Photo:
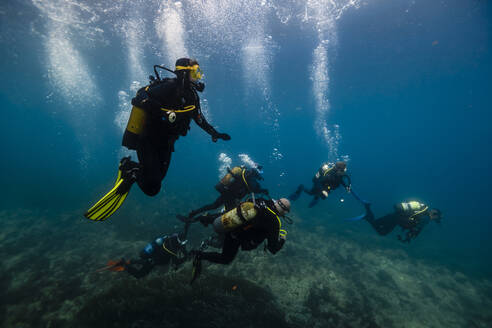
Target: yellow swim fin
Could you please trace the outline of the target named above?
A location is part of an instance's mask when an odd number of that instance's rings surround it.
[[[113,188],[89,209],[84,215],[88,219],[96,221],[104,221],[118,210],[125,200],[129,192],[132,185],[136,181],[136,176],[133,174],[128,177],[123,178],[122,176],[121,163],[119,171],[118,169],[118,174],[116,182]],[[122,162],[125,160],[125,157]]]

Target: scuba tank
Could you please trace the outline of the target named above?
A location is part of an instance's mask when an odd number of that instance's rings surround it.
[[[122,140],[122,145],[129,149],[136,150],[138,146],[140,137],[144,133],[147,114],[144,109],[134,104],[134,99],[138,104],[145,102],[148,98],[147,91],[149,87],[162,82],[163,80],[158,73],[157,68],[163,69],[176,74],[175,72],[163,66],[158,65],[154,65],[154,70],[156,77],[149,75],[149,85],[138,90],[135,98],[132,99],[132,105],[133,105],[127,125]],[[176,118],[176,113],[167,113],[170,119],[172,115],[172,123]]]
[[[238,177],[242,174],[242,170],[244,170],[240,167],[237,166],[231,169],[228,169],[229,172],[221,179],[219,183],[216,184],[215,189],[220,193],[225,193],[233,183],[236,179]]]
[[[428,208],[428,206],[422,203],[415,201],[411,201],[409,202],[403,202],[395,205],[395,208],[397,212],[406,214],[410,214],[409,218],[408,219],[412,221],[416,218],[414,217],[425,212]]]
[[[228,232],[234,230],[255,218],[257,214],[257,210],[253,202],[242,202],[238,207],[227,212],[215,219],[213,223],[214,229],[217,233],[221,233]]]
[[[334,167],[335,166],[331,163],[326,163],[324,164],[323,164],[315,175],[316,179],[318,179],[327,175]]]
[[[141,108],[133,105],[131,112],[125,131],[123,136],[122,145],[130,149],[136,150],[139,142],[139,137],[143,132],[146,119],[146,115],[145,111]]]
[[[398,212],[406,212],[404,213],[413,212],[417,212],[427,207],[425,204],[417,202],[418,201],[411,201],[409,202],[403,202],[396,205],[395,206]]]

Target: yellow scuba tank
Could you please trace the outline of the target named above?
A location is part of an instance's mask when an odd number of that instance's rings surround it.
[[[222,193],[226,192],[229,186],[234,182],[237,177],[241,175],[242,171],[241,167],[236,166],[230,170],[229,171],[220,181],[220,182],[216,184],[215,188],[218,192]]]
[[[213,224],[215,231],[219,233],[228,232],[236,229],[255,218],[257,214],[257,210],[252,202],[242,202],[238,207],[227,212],[215,219]]]
[[[146,119],[146,115],[145,111],[141,108],[136,106],[133,106],[122,141],[122,145],[130,149],[137,149],[139,137],[143,132]]]
[[[428,209],[428,206],[424,204],[417,201],[412,201],[408,202],[404,202],[400,203],[395,206],[396,210],[401,213],[410,214],[409,219],[409,220],[413,220],[416,216],[424,212]]]
[[[402,202],[400,205],[404,212],[411,212],[409,211],[415,212],[419,211],[423,208],[427,206],[426,205],[418,202],[416,201],[411,201],[409,202]]]

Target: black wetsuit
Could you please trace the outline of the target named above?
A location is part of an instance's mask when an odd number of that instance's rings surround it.
[[[136,147],[128,147],[136,150],[141,169],[137,177],[137,182],[142,191],[149,196],[155,196],[160,190],[162,181],[166,175],[170,163],[175,141],[181,136],[185,136],[190,128],[190,123],[192,119],[204,130],[214,138],[218,138],[220,134],[209,124],[201,113],[199,96],[192,84],[188,83],[186,87],[181,87],[177,78],[171,79],[167,78],[140,89],[132,100],[133,105],[144,109],[146,116],[144,130],[140,136]],[[161,109],[184,110],[190,108],[194,105],[194,109],[188,111],[172,113]],[[124,138],[123,145],[127,146]]]
[[[130,260],[130,263],[125,265],[125,268],[127,272],[136,278],[140,278],[145,276],[157,265],[166,265],[171,264],[176,267],[184,262],[188,259],[186,248],[179,243],[177,234],[161,237],[150,243],[140,252],[140,258]],[[160,241],[161,238],[162,244]]]
[[[298,189],[296,191],[293,195],[289,197],[292,200],[296,200],[300,195],[302,191],[314,197],[309,206],[310,208],[314,206],[318,203],[319,199],[324,199],[327,197],[321,192],[326,191],[328,194],[332,191],[336,189],[341,185],[342,185],[346,188],[350,186],[351,182],[349,176],[345,174],[341,175],[337,174],[337,170],[333,169],[325,175],[324,175],[321,167],[317,173],[312,179],[313,185],[310,190],[306,189],[303,185],[299,185]]]
[[[241,199],[242,199],[247,195],[251,193],[261,193],[268,194],[268,189],[262,189],[258,181],[261,177],[255,173],[253,169],[245,169],[244,176],[245,176],[246,184],[243,179],[242,176],[234,177],[234,181],[227,187],[221,189],[215,188],[220,192],[220,196],[212,203],[190,212],[190,216],[194,216],[205,211],[219,208],[221,206],[225,206],[225,211],[229,211],[238,205]]]
[[[244,226],[240,227],[234,231],[225,233],[225,238],[221,253],[213,252],[201,252],[200,258],[214,263],[227,264],[231,263],[237,254],[240,248],[246,251],[255,249],[265,240],[267,240],[267,249],[273,254],[277,253],[284,245],[285,239],[279,237],[280,229],[280,223],[279,218],[268,210],[269,207],[274,212],[275,208],[272,200],[258,199],[256,201],[258,213],[255,218]]]
[[[405,232],[405,236],[397,235],[400,241],[409,243],[413,239],[417,237],[429,220],[428,210],[420,213],[412,217],[413,212],[402,212],[397,210],[393,213],[391,213],[380,218],[376,219],[368,206],[365,218],[378,233],[380,235],[386,235],[392,232],[396,226],[400,226],[403,232]]]

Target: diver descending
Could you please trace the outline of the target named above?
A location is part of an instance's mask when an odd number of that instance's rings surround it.
[[[329,163],[324,163],[312,179],[313,185],[310,190],[306,189],[302,183],[293,194],[289,196],[290,201],[294,201],[298,199],[303,191],[308,194],[314,197],[309,205],[310,208],[316,205],[320,199],[326,199],[331,191],[335,190],[342,184],[349,193],[351,189],[351,182],[350,178],[346,173],[346,163],[342,161],[337,161],[334,165]]]
[[[263,180],[262,173],[263,175],[262,166],[247,168],[244,166],[238,166],[231,168],[233,169],[228,168],[228,173],[216,184],[215,188],[221,195],[212,203],[190,212],[188,216],[191,218],[205,211],[216,209],[221,206],[225,206],[225,212],[230,210],[238,205],[240,200],[244,198],[247,194],[256,193],[260,193],[268,195],[268,190],[261,188],[258,180]]]
[[[263,180],[261,166],[248,167],[242,166],[228,168],[228,172],[215,187],[220,194],[214,202],[190,211],[187,216],[177,215],[186,225],[183,233],[157,238],[144,248],[137,259],[113,261],[99,271],[125,271],[136,278],[147,276],[156,265],[172,265],[175,269],[189,259],[193,259],[192,284],[201,273],[202,260],[222,264],[230,264],[240,250],[251,251],[265,242],[265,250],[275,255],[284,245],[287,233],[282,227],[282,221],[291,225],[292,221],[286,214],[290,212],[291,202],[297,200],[303,191],[313,197],[309,205],[310,209],[321,199],[326,199],[332,191],[342,186],[364,205],[366,213],[350,220],[366,219],[380,235],[388,235],[396,226],[400,226],[405,233],[404,237],[398,236],[399,241],[408,243],[418,235],[429,221],[441,221],[441,212],[436,209],[429,209],[427,205],[412,201],[395,205],[395,212],[378,219],[374,217],[369,202],[361,198],[351,187],[351,180],[347,173],[347,164],[341,160],[334,163],[324,163],[312,179],[313,185],[309,190],[301,184],[291,196],[277,200],[261,198],[255,198],[255,194],[269,195],[269,191],[261,186],[259,181]],[[153,196],[158,194],[169,167],[176,140],[187,135],[192,120],[211,136],[213,142],[231,139],[228,134],[217,132],[202,115],[198,93],[203,91],[205,86],[200,81],[202,74],[196,59],[180,58],[176,62],[174,71],[158,65],[154,66],[155,77],[150,75],[150,84],[138,90],[132,101],[133,108],[122,141],[122,145],[137,152],[138,162],[132,161],[130,156],[121,158],[115,186],[83,215],[89,219],[96,221],[106,220],[122,205],[135,181],[146,195]],[[199,248],[188,252],[186,248],[186,235],[191,224],[198,221],[205,226],[213,225],[216,235],[204,240]],[[157,67],[176,74],[174,78],[160,78]],[[203,212],[221,207],[225,206],[221,212],[209,214]],[[220,252],[205,251],[210,246],[221,248]],[[252,197],[246,201],[242,201],[249,193]]]
[[[106,267],[98,270],[98,272],[105,271],[110,271],[117,272],[124,271],[138,279],[148,275],[155,266],[171,265],[176,269],[183,263],[189,259],[188,253],[186,249],[187,238],[182,234],[176,233],[171,235],[167,235],[157,238],[153,241],[145,246],[142,250],[138,259],[125,260],[124,257],[118,261],[109,261]]]
[[[213,252],[204,252],[204,247],[198,250],[193,250],[189,253],[194,255],[193,267],[193,271],[191,283],[197,278],[201,271],[201,260],[205,260],[216,263],[225,264],[232,263],[240,248],[244,251],[249,251],[255,249],[266,240],[267,242],[265,249],[269,251],[273,254],[277,253],[283,246],[285,242],[287,233],[282,227],[281,216],[289,224],[293,222],[286,215],[290,210],[290,203],[288,199],[284,198],[277,200],[268,200],[260,198],[254,201],[250,200],[243,202],[234,209],[227,212],[200,216],[199,221],[204,225],[213,224],[215,231],[220,234],[224,234],[224,241],[221,253]]]
[[[132,185],[135,181],[144,193],[150,196],[154,196],[159,193],[162,181],[165,177],[174,151],[174,144],[180,136],[186,136],[192,119],[205,131],[212,137],[213,143],[219,139],[230,140],[230,135],[223,133],[219,133],[207,122],[200,109],[200,100],[197,92],[203,92],[205,85],[200,81],[202,73],[197,61],[189,58],[179,58],[175,64],[175,72],[162,66],[155,65],[154,70],[156,77],[151,76],[149,85],[138,90],[132,101],[133,108],[123,138],[122,144],[129,149],[136,150],[139,163],[132,161],[130,157],[125,157],[120,161],[116,183],[110,191],[83,215],[89,219],[97,221],[103,221],[113,214],[122,204],[126,198]],[[175,78],[160,78],[156,68],[164,69],[175,74]]]
[[[369,222],[373,228],[377,231],[379,235],[386,235],[392,232],[396,226],[400,226],[403,232],[405,232],[405,236],[398,235],[398,240],[404,243],[410,243],[411,240],[416,238],[427,224],[432,221],[439,223],[441,222],[442,216],[441,211],[435,208],[431,209],[425,204],[415,201],[410,201],[408,202],[404,202],[394,205],[394,212],[377,219],[370,208],[370,204],[366,204],[366,215],[362,218]]]

